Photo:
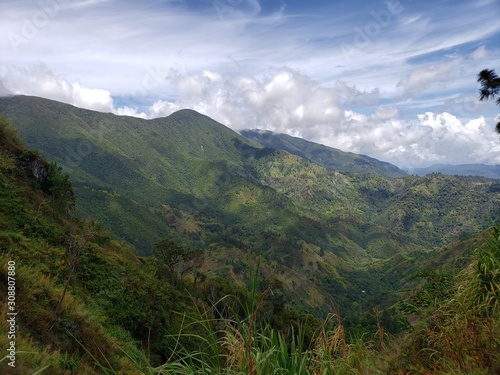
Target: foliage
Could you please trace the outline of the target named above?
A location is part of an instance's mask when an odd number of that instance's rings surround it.
[[[388,304],[389,296],[403,284],[402,277],[406,263],[390,263],[399,254],[417,254],[487,228],[487,218],[499,217],[500,197],[492,180],[438,175],[392,178],[371,174],[340,173],[283,151],[259,148],[254,143],[216,122],[193,111],[184,110],[165,118],[148,121],[85,110],[41,98],[27,97],[0,98],[0,111],[18,127],[20,135],[53,161],[54,187],[64,182],[64,174],[69,173],[77,197],[76,215],[82,218],[88,216],[100,221],[112,237],[132,244],[140,255],[150,255],[157,243],[165,239],[188,249],[203,249],[206,256],[178,263],[174,268],[156,266],[155,271],[171,282],[186,279],[195,283],[211,274],[243,285],[257,258],[264,257],[263,272],[281,282],[287,297],[300,312],[313,311],[315,315],[325,317],[333,310],[343,314],[346,329],[357,332],[366,324],[376,331],[373,319],[368,313],[381,301]],[[303,150],[312,161],[326,160],[329,168],[333,167],[333,158],[351,168],[373,168],[385,174],[394,172],[389,165],[351,155],[340,154],[293,138],[281,137],[287,149]],[[64,233],[56,226],[47,224],[44,214],[31,227],[34,232],[43,231],[50,242],[64,241]],[[23,214],[13,209],[9,219],[24,225]],[[386,260],[388,269],[393,268],[387,275],[377,267]],[[6,198],[6,207],[13,204]]]
[[[478,75],[477,82],[481,83],[480,96],[479,100],[490,99],[495,99],[495,97],[500,95],[500,77],[496,74],[494,70],[488,69],[483,69]],[[498,97],[496,103],[500,106],[500,97]]]
[[[181,278],[189,272],[196,273],[202,264],[204,259],[204,252],[199,249],[191,249],[169,240],[163,240],[156,244],[153,253],[154,257],[159,261],[159,272],[162,272],[162,266],[166,266],[168,269],[174,283],[177,278]]]
[[[480,95],[479,100],[497,99],[495,104],[500,105],[500,77],[496,74],[494,70],[488,69],[483,69],[478,75],[477,82],[481,83]],[[500,121],[496,126],[496,131],[500,134]]]
[[[158,244],[157,259],[139,257],[131,248],[112,239],[95,221],[71,218],[52,202],[51,191],[44,191],[17,163],[19,156],[30,158],[35,154],[21,147],[14,150],[1,146],[0,161],[0,287],[7,289],[7,261],[16,261],[17,304],[23,333],[18,341],[19,373],[83,374],[192,373],[300,373],[309,374],[366,373],[493,373],[498,370],[499,322],[499,276],[500,230],[496,227],[486,245],[476,246],[481,236],[464,235],[464,241],[429,250],[415,238],[432,227],[421,228],[423,222],[432,223],[444,237],[459,217],[468,229],[475,229],[474,215],[495,212],[496,192],[490,192],[492,181],[438,176],[389,180],[382,177],[352,176],[332,173],[287,154],[258,154],[237,173],[254,173],[241,179],[235,173],[228,179],[217,180],[220,194],[208,193],[212,200],[196,203],[200,211],[177,208],[166,204],[154,210],[145,209],[142,202],[128,211],[140,207],[163,219],[170,217],[185,241],[179,242],[166,234]],[[394,293],[405,286],[415,290],[406,298],[409,334],[395,327]],[[204,265],[197,271],[215,276],[202,278],[188,265],[194,254],[193,237],[206,245]],[[473,264],[455,277],[448,265],[466,261],[469,247],[476,247]],[[408,278],[423,265],[427,270],[440,266],[440,271],[420,273],[418,278]],[[53,166],[54,181],[67,182],[60,168]],[[116,208],[115,194],[106,185],[109,208]],[[0,324],[0,344],[6,344],[7,323]],[[362,219],[362,211],[372,211],[372,225]],[[401,226],[391,233],[383,227],[394,222]],[[296,200],[292,202],[287,185],[296,188]],[[91,112],[80,111],[83,120],[92,122]],[[258,253],[263,260],[257,272],[253,272]],[[14,138],[4,140],[2,145],[20,145]],[[1,306],[7,307],[5,295],[0,298]],[[129,203],[138,196],[130,194],[125,202]],[[186,112],[176,115],[189,118],[193,113]],[[452,210],[462,210],[461,216],[454,216]],[[316,317],[298,312],[313,311]],[[424,282],[415,289],[413,284],[420,280]],[[466,199],[478,207],[466,206]],[[162,262],[169,272],[166,279]],[[404,228],[408,234],[397,234]]]
[[[343,172],[352,173],[375,174],[390,177],[401,177],[407,174],[395,166],[388,163],[382,162],[364,155],[358,155],[346,152],[319,144],[307,141],[303,139],[283,134],[274,133],[269,131],[253,130],[244,130],[240,133],[246,137],[259,143],[264,147],[286,151],[324,167],[330,169]]]
[[[500,226],[496,225],[491,229],[492,237],[475,250],[473,262],[452,281],[449,275],[441,275],[437,273],[428,274],[427,282],[413,293],[408,302],[402,302],[402,309],[413,316],[413,329],[404,345],[403,355],[404,361],[411,370],[420,373],[427,371],[434,373],[498,373],[500,369],[500,361],[497,354],[500,348],[500,235]]]
[[[65,207],[69,204],[74,203],[73,200],[72,186],[69,180],[69,175],[63,173],[63,168],[56,163],[52,162],[50,165],[47,172],[47,176],[42,185],[42,189],[51,195],[56,202],[61,206]]]
[[[0,117],[0,148],[4,151],[11,153],[19,151],[23,147],[21,142],[18,137],[16,129],[11,126],[9,122],[4,119]]]

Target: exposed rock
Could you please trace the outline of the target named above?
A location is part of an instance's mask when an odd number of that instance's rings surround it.
[[[22,168],[28,178],[35,179],[40,186],[44,186],[46,182],[49,168],[49,164],[44,160],[39,157],[33,153],[23,153],[16,157],[16,164],[21,168]]]

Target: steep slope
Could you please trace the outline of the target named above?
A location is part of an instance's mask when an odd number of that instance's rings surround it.
[[[2,99],[0,112],[9,119],[14,119],[21,136],[29,146],[39,150],[50,159],[59,163],[70,173],[77,194],[86,199],[79,199],[78,212],[97,217],[110,226],[113,233],[131,242],[142,252],[150,252],[154,243],[161,239],[161,232],[165,232],[165,224],[160,214],[151,212],[152,208],[164,205],[174,205],[188,211],[196,211],[201,207],[207,207],[209,199],[217,195],[219,184],[229,183],[225,176],[236,175],[242,159],[237,147],[249,143],[246,139],[208,118],[187,110],[179,112],[167,118],[150,121],[84,110],[56,102],[38,98],[13,97]],[[126,230],[128,219],[139,227],[135,234]],[[103,215],[103,210],[113,213],[111,217]]]
[[[72,217],[73,195],[66,176],[55,166],[22,145],[12,128],[0,118],[0,285],[6,293],[0,293],[0,306],[12,313],[0,326],[0,345],[8,350],[0,363],[0,373],[13,375],[46,373],[54,375],[134,374],[143,373],[163,374],[197,372],[201,368],[212,373],[244,373],[245,366],[227,358],[243,358],[238,349],[246,347],[246,333],[253,330],[251,345],[257,361],[267,360],[271,369],[288,369],[289,359],[310,362],[317,373],[339,369],[366,372],[394,372],[441,373],[444,368],[456,373],[484,373],[498,370],[498,276],[500,232],[496,229],[496,238],[485,246],[486,232],[437,250],[398,254],[369,266],[366,270],[339,270],[354,286],[350,291],[377,303],[377,310],[364,310],[359,302],[338,324],[328,320],[322,323],[309,315],[301,316],[288,307],[294,303],[285,286],[289,275],[278,263],[263,264],[258,280],[262,287],[251,292],[223,278],[201,278],[199,272],[179,276],[157,258],[140,258],[128,247],[110,238],[95,221],[88,219],[81,221]],[[395,309],[379,310],[393,302],[394,292],[378,299],[380,289],[400,290],[402,286],[412,288],[402,306],[421,320],[416,327],[393,343],[384,334],[378,347],[373,333],[393,332],[396,322]],[[242,254],[233,248],[223,260],[231,263],[231,274],[241,276],[244,285],[249,281]],[[482,244],[483,251],[476,253],[475,263],[457,278],[458,284],[453,286],[453,273],[470,262],[471,249]],[[335,295],[338,291],[318,262],[319,255],[312,266]],[[217,255],[208,260],[202,271],[206,277],[211,267],[220,267],[224,262],[215,262]],[[356,334],[356,345],[347,345],[343,327]],[[415,272],[426,279],[415,289]],[[301,343],[295,346],[293,332],[299,332]],[[364,344],[357,338],[364,334],[370,342]],[[311,266],[301,271],[311,278]],[[332,349],[331,342],[341,344]],[[401,348],[394,352],[394,344]]]
[[[404,171],[393,165],[367,156],[346,152],[289,135],[254,129],[255,130],[244,130],[239,132],[244,136],[257,142],[265,147],[283,150],[306,159],[314,163],[324,167],[342,172],[357,173],[370,173],[377,174],[388,177],[401,177],[407,175]]]
[[[48,158],[61,164],[70,174],[77,198],[77,214],[98,218],[115,237],[128,241],[142,254],[150,254],[155,243],[166,238],[209,251],[212,269],[221,276],[244,282],[256,256],[264,257],[268,278],[279,280],[288,294],[303,307],[324,314],[336,307],[346,314],[356,301],[370,307],[385,293],[392,293],[399,280],[390,280],[379,274],[378,282],[373,284],[372,265],[402,253],[410,254],[447,243],[461,235],[480,230],[488,226],[488,218],[499,217],[500,195],[491,180],[438,177],[433,179],[413,177],[391,178],[370,174],[346,174],[319,166],[288,152],[258,146],[219,123],[193,111],[183,110],[163,119],[145,120],[90,111],[44,99],[28,97],[0,98],[0,114],[8,118],[19,130],[21,137]],[[371,290],[369,299],[361,290]]]
[[[98,222],[88,218],[78,220],[72,216],[74,197],[66,176],[55,166],[35,152],[25,148],[8,123],[0,118],[0,284],[4,292],[0,294],[0,305],[6,317],[0,325],[0,345],[7,350],[0,362],[0,373],[12,375],[43,373],[58,375],[137,374],[140,367],[149,372],[160,373],[152,368],[176,358],[176,348],[182,347],[195,353],[208,351],[204,336],[199,338],[200,328],[185,320],[198,317],[202,310],[205,318],[220,306],[246,308],[250,297],[244,282],[238,284],[226,279],[207,277],[212,261],[196,272],[183,272],[182,277],[156,257],[140,258],[129,246],[111,239]],[[284,301],[279,285],[275,285],[276,298],[267,298],[262,305],[267,320],[274,325],[297,325],[301,316]],[[260,279],[267,289],[271,268],[263,264]],[[224,302],[215,307],[213,302],[225,296]],[[250,257],[250,263],[257,264],[257,257]],[[214,312],[213,319],[220,318]]]
[[[15,327],[4,321],[0,326],[0,345],[4,348],[14,347],[15,353],[3,358],[0,364],[0,374],[48,373],[53,374],[103,374],[96,362],[107,363],[105,367],[112,367],[119,373],[133,373],[135,367],[122,351],[145,358],[138,344],[148,332],[132,331],[132,325],[144,326],[146,321],[140,314],[146,312],[150,320],[162,327],[161,333],[152,339],[155,343],[154,354],[167,348],[161,341],[167,321],[177,327],[175,314],[169,310],[174,300],[189,311],[188,299],[164,281],[158,281],[151,277],[151,269],[128,247],[114,241],[92,220],[77,221],[66,208],[72,205],[73,197],[65,176],[36,153],[24,147],[7,124],[0,119],[0,285],[5,292],[0,294],[0,303],[7,315],[7,290],[14,290],[14,294],[9,293],[10,312],[14,312]],[[144,304],[145,298],[164,312],[155,311]],[[144,285],[151,288],[146,296]]]

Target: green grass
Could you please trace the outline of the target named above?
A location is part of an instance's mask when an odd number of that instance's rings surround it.
[[[180,280],[164,270],[155,258],[141,258],[127,246],[112,239],[96,222],[71,218],[57,199],[65,195],[28,176],[17,164],[31,160],[52,168],[35,153],[25,149],[5,123],[0,129],[2,137],[0,159],[0,250],[2,284],[5,289],[6,261],[14,259],[18,265],[20,318],[29,337],[19,340],[24,366],[19,373],[51,371],[55,375],[74,369],[77,374],[146,372],[209,373],[265,373],[274,371],[308,373],[386,373],[397,370],[420,373],[484,373],[489,368],[499,368],[493,353],[498,352],[498,233],[476,252],[474,264],[456,278],[449,279],[427,277],[439,287],[415,289],[419,296],[439,303],[421,303],[414,312],[412,332],[396,341],[388,340],[391,312],[402,287],[415,288],[415,279],[408,277],[421,267],[451,267],[468,261],[462,259],[482,236],[464,236],[464,240],[442,249],[424,249],[428,239],[418,242],[414,236],[434,228],[451,240],[461,219],[468,229],[481,224],[473,218],[495,210],[498,194],[490,191],[491,181],[438,176],[392,180],[378,177],[340,175],[281,152],[261,153],[250,145],[227,143],[232,133],[222,128],[210,136],[217,147],[210,149],[182,150],[180,158],[192,158],[198,178],[193,186],[186,186],[180,177],[175,183],[187,189],[176,191],[166,203],[151,207],[139,200],[133,179],[126,181],[123,193],[111,186],[107,178],[116,179],[119,174],[90,173],[89,165],[81,166],[78,183],[95,201],[85,202],[86,208],[114,214],[112,222],[129,238],[181,238],[182,245],[203,244],[208,259],[198,275],[191,274]],[[113,147],[124,147],[127,137],[145,137],[143,131],[156,131],[169,123],[151,124],[130,119],[112,122],[117,118],[41,100],[40,122],[48,121],[52,110],[63,110],[66,119],[82,126],[67,133],[51,122],[54,131],[74,140],[106,120],[111,130],[119,124],[126,127]],[[383,226],[361,221],[360,211],[374,209],[380,210],[379,223],[400,224],[407,233],[388,232]],[[111,164],[140,166],[140,160],[126,159],[140,153],[117,153]],[[195,142],[199,132],[207,122],[176,130],[193,136],[185,142]],[[146,189],[152,202],[167,190],[152,184]],[[193,112],[182,112],[172,118],[177,128]],[[332,198],[326,194],[330,189],[338,198],[327,211],[318,209]],[[447,215],[442,220],[425,204],[429,201]],[[205,151],[213,156],[227,146],[219,160],[202,159]],[[66,182],[58,169],[52,167],[54,181]],[[250,273],[257,258],[263,258],[259,272]],[[295,187],[300,199],[292,200],[290,187]],[[95,169],[104,161],[94,154]],[[145,172],[135,167],[123,175]],[[356,199],[347,210],[349,193]],[[316,313],[308,319],[297,311]],[[6,322],[0,328],[5,342]],[[235,154],[247,161],[240,166]],[[436,294],[440,286],[446,293]]]

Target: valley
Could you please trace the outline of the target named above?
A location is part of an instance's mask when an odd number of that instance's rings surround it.
[[[147,120],[92,111],[37,97],[13,96],[0,98],[0,115],[17,130],[20,139],[33,151],[24,150],[19,141],[10,140],[10,146],[4,146],[2,166],[5,186],[2,241],[4,252],[27,262],[31,245],[38,248],[36,272],[42,274],[48,269],[47,283],[62,283],[68,259],[58,262],[48,256],[63,256],[67,243],[66,236],[89,238],[95,252],[85,252],[76,271],[74,295],[94,301],[89,305],[105,315],[118,313],[111,304],[122,304],[104,286],[109,282],[124,293],[137,287],[143,299],[143,283],[154,285],[153,297],[165,310],[155,312],[151,318],[161,324],[166,319],[174,319],[180,325],[170,310],[174,299],[187,306],[190,302],[174,292],[176,285],[182,285],[207,305],[232,292],[250,298],[245,291],[257,288],[262,293],[272,286],[277,295],[269,299],[267,318],[275,324],[281,319],[293,321],[303,314],[322,320],[336,313],[352,337],[380,330],[372,312],[382,310],[387,331],[397,335],[403,328],[396,323],[404,317],[396,308],[402,292],[420,285],[417,276],[423,270],[458,274],[473,258],[473,252],[484,240],[487,228],[500,217],[500,191],[497,180],[480,177],[462,177],[433,173],[421,177],[407,174],[395,166],[363,156],[346,153],[287,136],[252,132],[237,133],[217,122],[192,110],[182,110],[164,118]],[[58,204],[66,195],[57,198],[55,183],[41,192],[30,193],[27,201],[20,192],[35,188],[14,167],[23,159],[46,158],[56,176],[68,175],[75,201],[75,216],[84,224],[77,230]],[[133,318],[135,326],[119,314],[110,321],[143,342],[148,338],[139,326],[147,316]],[[151,257],[162,240],[185,257],[158,267],[158,253]],[[170,348],[169,339],[158,336],[157,354]],[[203,255],[198,258],[185,258],[191,250]],[[169,296],[163,302],[161,292]]]

